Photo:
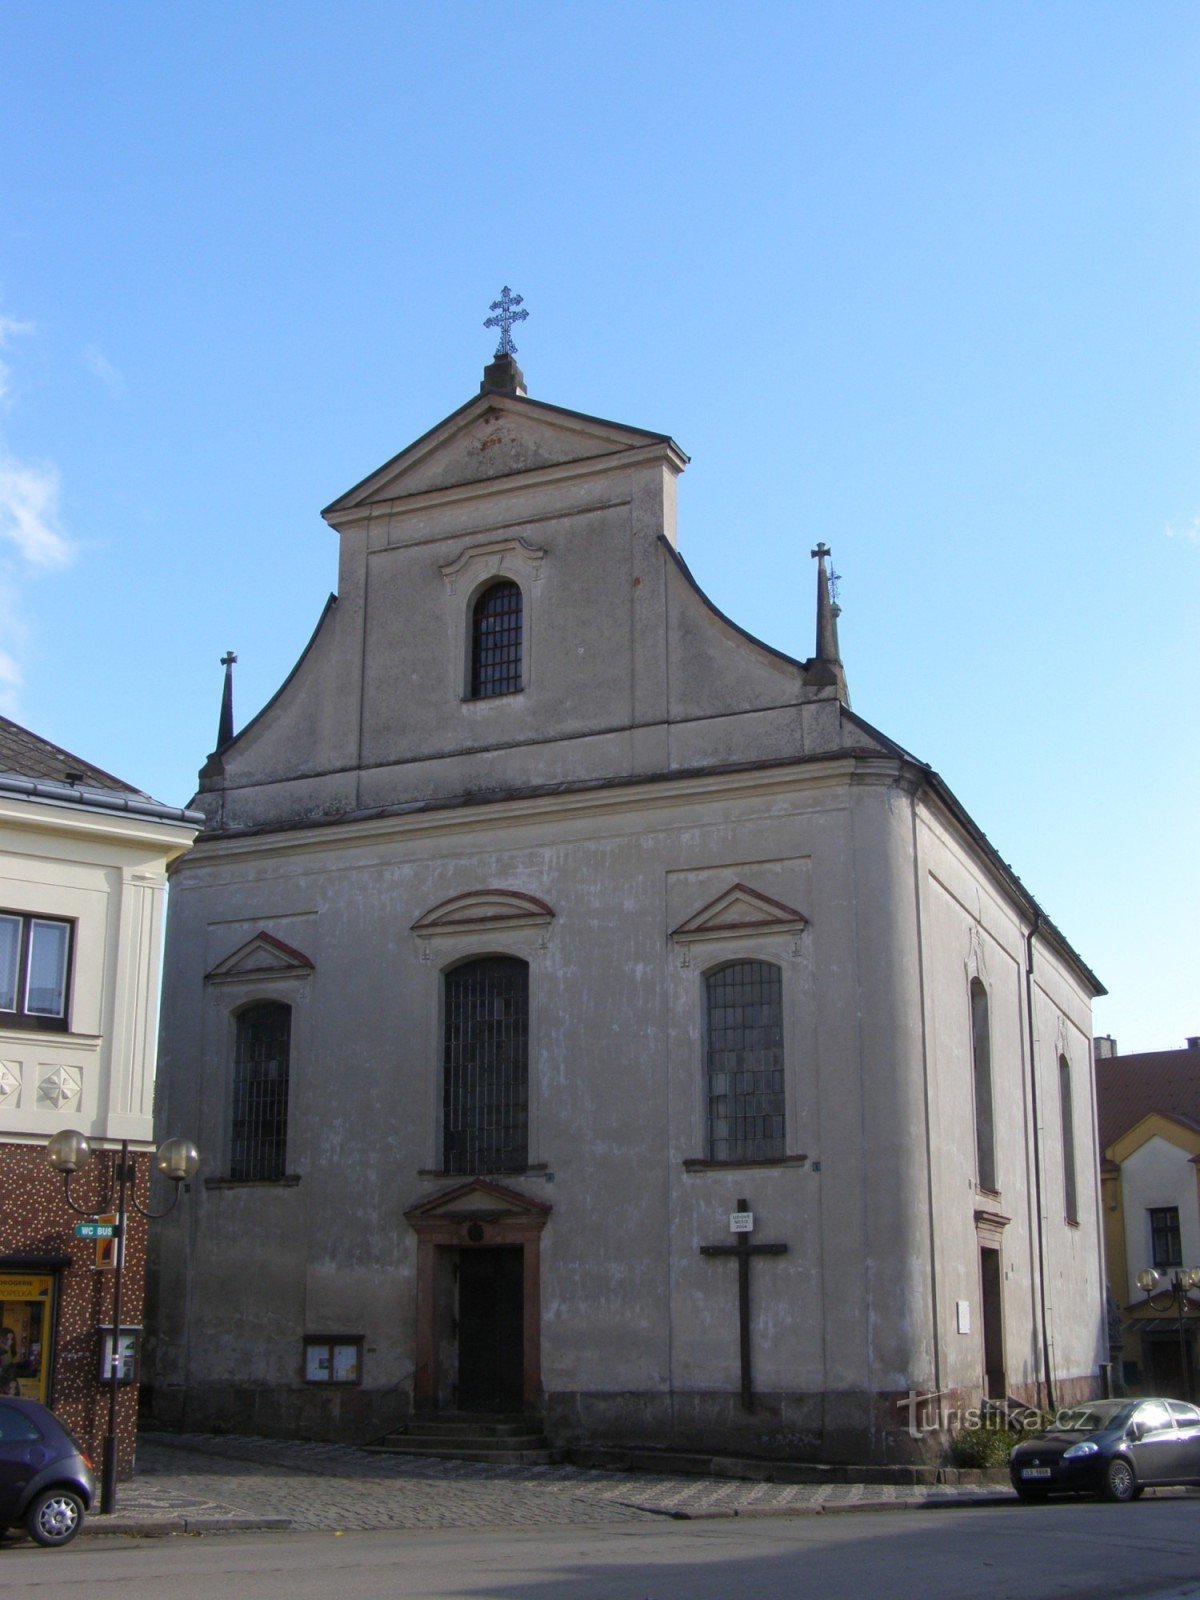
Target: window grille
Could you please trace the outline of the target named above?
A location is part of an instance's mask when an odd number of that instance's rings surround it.
[[[463,1174],[522,1171],[527,1165],[528,1079],[528,967],[516,958],[491,957],[468,962],[446,973],[444,995],[443,1167],[448,1173]]]
[[[983,983],[977,978],[971,980],[969,993],[971,1018],[977,1172],[977,1181],[981,1188],[994,1192],[998,1190],[994,1120],[993,1091],[990,1055],[990,1029],[988,995]]]
[[[1078,1223],[1078,1199],[1074,1133],[1072,1088],[1069,1063],[1064,1054],[1059,1056],[1060,1115],[1063,1156],[1065,1218],[1070,1223]]]
[[[290,1006],[276,1002],[265,1002],[249,1007],[237,1016],[230,1177],[239,1181],[278,1180],[285,1176],[290,1044]]]
[[[1179,1212],[1178,1207],[1150,1208],[1150,1217],[1153,1266],[1158,1269],[1182,1266],[1182,1254]]]
[[[785,1155],[785,1100],[781,970],[767,962],[747,961],[724,966],[706,978],[707,1025],[708,1155],[711,1160],[779,1159]]]
[[[471,696],[475,698],[492,697],[522,690],[523,596],[516,582],[505,580],[490,585],[479,597],[474,607],[472,626]]]

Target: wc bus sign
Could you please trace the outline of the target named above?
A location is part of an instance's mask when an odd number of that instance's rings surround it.
[[[107,1221],[88,1221],[74,1224],[74,1233],[76,1238],[92,1240],[109,1240],[115,1237],[117,1230],[116,1222]]]

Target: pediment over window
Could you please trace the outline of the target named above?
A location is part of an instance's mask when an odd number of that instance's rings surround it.
[[[405,1218],[419,1235],[443,1235],[447,1229],[456,1230],[472,1224],[495,1229],[541,1232],[552,1210],[551,1205],[485,1178],[474,1178],[435,1195],[406,1210]],[[478,1243],[483,1241],[467,1235],[467,1242]]]
[[[732,936],[768,933],[799,933],[807,924],[807,919],[796,909],[742,883],[736,883],[690,916],[672,932],[671,938],[678,942],[697,942],[709,939],[727,939]]]
[[[216,964],[206,976],[206,982],[225,982],[249,979],[262,980],[285,978],[308,977],[315,968],[309,956],[262,929],[255,936]]]
[[[547,903],[523,892],[501,889],[487,889],[463,893],[442,902],[422,915],[412,926],[412,932],[420,938],[426,939],[440,934],[475,933],[519,928],[546,927],[553,922],[555,913]]]
[[[440,570],[450,594],[455,594],[461,584],[468,589],[479,580],[492,576],[505,576],[535,582],[540,580],[545,551],[522,538],[512,538],[478,543],[467,547],[451,562],[441,565]]]

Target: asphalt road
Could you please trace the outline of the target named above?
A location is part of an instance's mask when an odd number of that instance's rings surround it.
[[[815,1600],[937,1600],[1064,1600],[1143,1596],[1200,1597],[1200,1499],[1173,1499],[1118,1506],[1076,1504],[681,1522],[665,1520],[591,1528],[254,1533],[148,1539],[92,1538],[46,1553],[14,1540],[0,1547],[0,1590],[25,1600],[160,1600],[165,1593],[197,1600],[511,1600],[771,1600],[783,1596]]]

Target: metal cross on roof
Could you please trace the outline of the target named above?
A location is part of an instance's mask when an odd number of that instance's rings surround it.
[[[527,319],[529,314],[525,309],[515,309],[523,305],[523,297],[519,294],[512,294],[509,287],[505,285],[498,300],[492,302],[489,309],[496,314],[485,319],[484,328],[500,328],[501,334],[494,356],[515,355],[516,347],[511,336],[512,323]]]

